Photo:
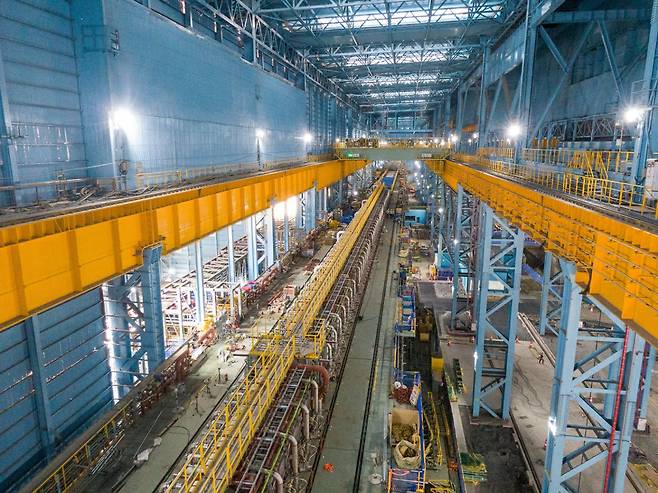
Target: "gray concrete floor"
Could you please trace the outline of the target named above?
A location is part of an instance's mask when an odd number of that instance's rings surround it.
[[[180,389],[178,404],[172,392],[164,396],[146,415],[142,416],[120,443],[117,455],[109,466],[94,477],[86,487],[86,491],[108,491],[122,478],[126,477],[118,492],[153,492],[187,448],[191,438],[200,431],[213,412],[226,398],[233,389],[232,383],[244,368],[246,354],[251,346],[252,338],[270,330],[280,315],[280,311],[272,310],[265,307],[261,311],[252,310],[246,317],[238,331],[238,336],[245,345],[245,350],[233,356],[230,362],[220,362],[217,356],[219,344],[207,349],[203,361],[197,364]],[[304,269],[310,259],[298,258],[290,270],[278,279],[268,292],[267,297],[285,284],[292,284],[300,287],[311,277],[312,271]],[[137,453],[152,448],[147,461],[138,467],[133,467],[133,460]],[[317,262],[321,260],[332,246],[322,244],[312,259]],[[218,369],[222,370],[222,383],[217,382]],[[162,440],[159,446],[152,446],[156,437]],[[223,382],[223,375],[228,375],[228,383]],[[204,387],[206,382],[210,382],[210,386]]]
[[[392,303],[385,303],[382,318],[382,329],[392,326],[395,309],[395,291],[390,289],[391,277],[387,279],[385,275],[391,237],[395,233],[392,221],[386,220],[385,225],[362,305],[361,311],[362,319],[356,322],[352,343],[346,361],[344,371],[329,424],[327,436],[321,454],[321,458],[312,488],[313,493],[351,492],[355,481],[358,454],[366,405],[366,397],[373,358],[383,290],[388,284],[387,299],[393,299]],[[381,474],[383,465],[375,466],[371,454],[383,459],[385,415],[387,411],[387,370],[390,366],[390,356],[385,354],[387,339],[383,330],[376,352],[377,356],[376,380],[373,388],[370,415],[373,424],[368,426],[363,472],[367,476],[374,471]],[[394,270],[397,260],[395,256],[391,254],[389,274]],[[324,471],[324,463],[330,463],[335,468],[333,472]],[[371,491],[362,480],[360,491]],[[380,486],[372,491],[383,491]]]

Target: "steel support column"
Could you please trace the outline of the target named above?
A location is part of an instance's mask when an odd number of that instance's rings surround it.
[[[451,327],[455,329],[458,314],[469,307],[473,289],[474,267],[473,263],[474,257],[473,253],[474,241],[473,236],[476,232],[474,227],[477,214],[477,200],[465,192],[459,184],[456,195],[453,247],[453,281]],[[459,289],[462,285],[467,304],[462,309],[458,310]]]
[[[50,396],[48,395],[43,346],[41,340],[41,334],[39,322],[39,315],[35,315],[25,320],[24,325],[33,384],[34,390],[34,400],[38,418],[41,443],[48,459],[52,458],[55,430],[50,403]]]
[[[234,246],[233,226],[229,225],[227,228],[227,243],[228,261],[228,265],[227,274],[229,283],[235,283],[236,281],[235,251]]]
[[[509,409],[512,389],[512,376],[517,325],[518,308],[520,293],[524,235],[521,231],[496,216],[488,205],[481,203],[481,217],[479,230],[476,285],[477,289],[475,306],[476,334],[476,345],[474,355],[474,374],[472,412],[474,416],[479,416],[481,408],[495,418],[510,419]]]
[[[160,265],[162,245],[144,248],[143,255],[144,263],[139,269],[119,277],[107,283],[104,289],[107,327],[111,334],[111,369],[114,374],[113,385],[117,385],[119,398],[125,395],[135,382],[154,370],[165,358],[165,340],[161,298]]]
[[[258,244],[256,222],[256,216],[253,215],[245,220],[247,239],[248,252],[247,257],[247,266],[248,280],[252,281],[257,279],[259,275],[258,252]]]
[[[542,279],[542,286],[540,307],[539,331],[542,336],[546,334],[547,329],[555,335],[559,335],[559,329],[563,302],[562,297],[562,293],[564,286],[564,275],[563,266],[566,261],[558,257],[558,262],[554,262],[554,255],[550,252],[546,250],[544,258],[544,267]]]
[[[633,162],[631,172],[631,179],[635,183],[643,183],[645,169],[649,151],[651,137],[658,132],[650,132],[658,118],[658,113],[654,108],[656,96],[656,80],[658,76],[658,0],[653,0],[649,36],[645,61],[644,74],[640,93],[632,95],[633,103],[640,107],[648,109],[638,126],[638,135],[635,141]],[[655,137],[651,147],[656,151]]]
[[[305,205],[306,205],[305,209],[304,226],[306,233],[308,233],[313,230],[316,226],[316,209],[317,195],[315,187],[310,189],[303,194],[306,196]]]
[[[488,62],[490,51],[490,46],[487,44],[484,48],[483,53],[482,70],[482,74],[480,82],[480,89],[478,111],[478,133],[477,146],[480,147],[480,142],[484,142],[486,146],[486,138],[485,134],[486,130],[487,96],[487,89],[485,81],[488,68]]]
[[[195,301],[196,323],[200,326],[204,323],[205,315],[205,300],[204,287],[203,264],[202,248],[201,241],[197,241],[194,243],[195,265]]]
[[[651,391],[652,377],[656,359],[656,350],[654,346],[647,344],[645,348],[645,356],[640,383],[639,396],[639,406],[636,423],[636,428],[643,431],[646,430],[646,422],[650,395]]]
[[[602,492],[607,493],[620,493],[624,491],[624,479],[627,463],[645,345],[645,341],[613,316],[611,326],[580,321],[582,295],[575,281],[576,267],[571,263],[564,263],[563,305],[557,349],[555,374],[551,399],[543,492],[554,493],[576,491],[579,474],[598,463],[604,466]],[[607,315],[611,313],[603,306],[598,306]]]
[[[264,220],[265,224],[265,244],[266,264],[266,268],[271,267],[276,261],[276,229],[274,219],[273,208],[271,205],[265,212]]]
[[[287,201],[284,205],[283,226],[283,234],[284,252],[289,252],[289,246],[290,226],[289,222],[290,222],[288,211]]]

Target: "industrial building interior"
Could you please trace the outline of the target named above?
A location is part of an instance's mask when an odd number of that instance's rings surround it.
[[[658,135],[652,128],[658,121],[658,0],[0,0],[0,491],[47,493],[91,492],[428,493],[658,493],[658,394],[651,386],[658,342]]]

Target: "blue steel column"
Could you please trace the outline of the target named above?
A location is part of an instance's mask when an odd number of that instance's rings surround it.
[[[645,350],[646,355],[645,358],[645,364],[641,381],[641,389],[639,393],[641,394],[639,406],[638,418],[646,421],[641,427],[638,422],[637,429],[645,430],[650,395],[651,389],[653,369],[654,369],[656,358],[656,350],[654,346],[649,345]]]
[[[478,239],[479,243],[476,280],[477,286],[475,309],[476,331],[476,345],[474,355],[474,373],[472,414],[478,417],[482,408],[495,418],[510,419],[509,409],[512,389],[512,377],[517,326],[518,307],[520,294],[524,236],[522,232],[496,216],[488,205],[481,204],[481,219]],[[502,289],[491,290],[491,282],[502,284]]]
[[[455,328],[458,315],[458,302],[460,281],[463,279],[463,284],[465,295],[467,299],[471,296],[473,286],[472,277],[473,273],[471,264],[473,243],[472,241],[473,227],[473,221],[476,211],[475,199],[467,195],[459,184],[456,195],[453,247],[453,281],[452,304],[451,327]]]
[[[287,203],[284,203],[283,229],[283,233],[284,251],[287,252],[289,251],[289,245],[290,227],[289,220],[288,207]]]
[[[488,63],[490,52],[490,47],[488,44],[484,46],[483,55],[481,80],[478,110],[478,134],[477,147],[481,147],[480,145],[481,141],[486,143],[485,130],[487,107],[487,94],[486,79],[488,67]]]
[[[197,241],[194,243],[195,265],[195,279],[196,283],[195,290],[195,302],[196,320],[197,324],[201,325],[204,323],[205,315],[205,298],[204,289],[203,266],[203,262],[201,241]]]
[[[644,171],[648,155],[649,141],[656,132],[658,114],[651,103],[655,90],[654,86],[658,73],[658,0],[653,0],[650,29],[641,92],[634,102],[644,108],[648,109],[638,126],[638,135],[635,143],[633,164],[632,162],[631,178],[636,183],[642,183],[644,179]],[[656,148],[656,139],[654,138],[652,149]],[[652,127],[655,132],[648,132]]]
[[[17,162],[14,147],[12,144],[12,119],[8,99],[3,57],[2,49],[0,47],[0,163],[3,163],[0,167],[0,185],[13,185],[19,178],[17,168]],[[14,192],[5,192],[0,197],[0,204],[13,205],[17,203]]]
[[[236,282],[235,255],[234,252],[234,245],[233,226],[229,225],[227,228],[227,240],[228,262],[228,282],[232,283]]]
[[[27,342],[27,346],[34,389],[34,397],[39,425],[41,443],[48,459],[52,458],[55,429],[52,418],[52,413],[50,403],[50,397],[47,391],[47,384],[45,370],[45,362],[39,322],[39,315],[35,315],[25,320],[24,325]]]
[[[559,270],[553,275],[553,254],[546,250],[544,258],[544,267],[542,279],[542,286],[540,306],[540,312],[539,331],[542,336],[546,334],[546,328],[555,335],[558,335],[562,308],[562,292],[564,285],[564,273],[563,268],[564,260],[558,259]]]
[[[543,492],[554,493],[576,490],[580,473],[595,465],[602,465],[605,472],[601,491],[608,493],[623,493],[624,481],[644,353],[645,341],[638,336],[596,299],[588,296],[588,300],[612,321],[612,327],[580,321],[582,295],[575,281],[576,269],[574,264],[566,262],[563,266],[564,277],[563,304],[556,358],[556,367],[551,400]]]
[[[276,229],[274,219],[273,207],[270,206],[265,212],[265,238],[266,260],[266,267],[268,268],[274,264],[276,260]]]
[[[311,231],[315,228],[316,224],[316,191],[315,187],[314,187],[304,193],[305,197],[305,211],[304,226],[307,233]]]
[[[559,491],[563,457],[565,456],[565,446],[569,417],[570,386],[576,359],[577,336],[581,310],[582,296],[580,289],[575,282],[576,269],[574,264],[570,263],[565,266],[565,275],[563,295],[563,306],[557,348],[555,373],[553,378],[551,400],[548,428],[548,433],[543,492]]]
[[[247,256],[248,278],[251,281],[255,280],[259,277],[258,256],[256,220],[255,215],[252,215],[245,220],[246,231],[247,235]]]
[[[536,46],[537,30],[532,18],[536,4],[536,0],[527,0],[527,6],[525,26],[526,34],[525,39],[524,54],[519,81],[518,93],[519,97],[519,104],[518,113],[519,123],[525,135],[525,139],[521,138],[517,139],[515,146],[517,159],[522,154],[518,151],[523,147],[529,145],[530,133],[529,128],[531,112],[531,100]]]
[[[148,372],[151,373],[165,358],[164,328],[162,310],[160,276],[160,262],[162,251],[162,245],[145,248],[143,255],[144,263],[140,270],[144,320],[144,328],[141,337],[141,344],[146,353],[148,360]]]

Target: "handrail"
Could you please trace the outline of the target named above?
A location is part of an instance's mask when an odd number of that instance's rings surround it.
[[[495,172],[534,183],[550,189],[587,199],[591,199],[614,206],[627,208],[641,214],[656,214],[656,208],[648,200],[654,192],[641,185],[587,175],[577,174],[564,170],[553,170],[499,160],[465,154],[454,154],[455,158],[463,162],[483,167]]]
[[[631,222],[546,192],[529,186],[521,180],[510,180],[508,175],[486,172],[476,167],[449,160],[427,161],[429,168],[438,173],[453,190],[461,185],[465,190],[491,206],[494,212],[517,226],[531,238],[561,257],[575,263],[578,269],[576,279],[580,286],[607,306],[630,326],[658,346],[658,234],[654,228]],[[470,156],[467,160],[479,164],[478,158]],[[465,156],[455,156],[455,160],[466,161]]]

